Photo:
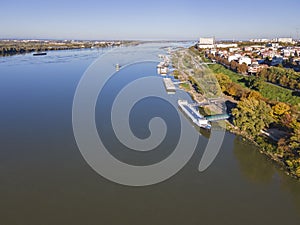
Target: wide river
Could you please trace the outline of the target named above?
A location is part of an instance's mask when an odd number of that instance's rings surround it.
[[[226,132],[219,154],[207,170],[199,172],[198,167],[209,137],[193,128],[191,123],[185,119],[185,123],[189,125],[199,137],[199,142],[191,158],[181,170],[169,179],[153,185],[136,187],[122,185],[112,182],[95,172],[84,159],[75,140],[72,122],[72,107],[76,89],[87,69],[96,59],[112,49],[92,49],[48,52],[47,56],[33,56],[29,54],[0,58],[0,225],[59,225],[126,224],[131,225],[152,224],[220,224],[224,225],[283,224],[300,224],[300,182],[287,176],[269,160],[258,152],[255,146],[239,137]],[[147,61],[124,66],[130,57],[153,60],[158,54],[165,53],[164,45],[175,47],[175,43],[158,43],[131,47],[123,49],[123,58],[110,61],[121,66],[120,71],[115,73],[103,88],[96,103],[95,123],[100,137],[106,147],[111,149],[111,154],[119,160],[137,166],[147,166],[168,158],[178,141],[180,134],[178,120],[183,113],[171,107],[166,102],[154,97],[141,100],[132,110],[129,119],[131,130],[140,139],[149,137],[148,123],[152,117],[162,117],[167,127],[166,139],[155,150],[147,152],[130,151],[118,140],[110,123],[112,102],[125,85],[141,77],[150,77],[161,79],[156,72],[156,62]],[[158,84],[155,80],[146,85],[154,90],[165,90],[162,81]],[[165,95],[172,101],[179,97],[190,98],[184,91],[177,91],[176,95]],[[147,88],[142,86],[135,91],[142,93]],[[126,108],[127,101],[123,101],[120,106]]]

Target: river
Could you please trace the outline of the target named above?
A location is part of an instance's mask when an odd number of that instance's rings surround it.
[[[72,107],[74,95],[79,81],[90,64],[111,49],[52,51],[45,56],[34,57],[30,54],[0,58],[0,224],[11,225],[26,224],[30,225],[49,224],[153,224],[252,224],[297,224],[300,220],[300,182],[287,176],[272,162],[259,152],[257,148],[240,137],[226,132],[220,152],[210,167],[202,173],[198,171],[199,163],[209,137],[195,130],[199,136],[199,142],[192,157],[182,169],[168,180],[149,186],[135,187],[121,185],[110,181],[96,173],[87,163],[79,150],[74,136],[72,124]],[[113,149],[112,154],[117,158],[134,165],[149,165],[168,157],[176,143],[174,140],[180,135],[176,122],[179,114],[164,106],[164,102],[156,99],[140,103],[132,112],[130,123],[134,133],[141,138],[149,137],[149,131],[146,127],[151,115],[161,116],[171,128],[171,133],[165,137],[169,139],[153,152],[143,156],[136,152],[122,151],[122,147],[107,124],[111,102],[123,85],[136,78],[149,76],[158,77],[154,62],[142,62],[123,68],[120,61],[121,69],[110,81],[100,94],[96,109],[96,120],[99,136],[105,140],[105,145]],[[171,43],[164,44],[146,44],[141,47],[130,47],[136,54],[145,55],[150,51],[156,54],[165,52],[160,48]],[[154,89],[163,87],[150,82]],[[176,95],[189,96],[185,93],[179,91]]]

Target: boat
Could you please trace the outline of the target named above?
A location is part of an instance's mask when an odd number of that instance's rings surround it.
[[[45,52],[36,52],[38,53],[33,53],[33,56],[40,56],[47,55],[47,53]]]
[[[115,68],[116,66],[116,71],[119,71],[120,70],[120,66],[121,65],[117,64],[116,64]]]
[[[194,124],[198,127],[203,128],[209,130],[211,129],[211,125],[209,121],[195,109],[193,105],[189,104],[187,100],[178,100],[178,105],[182,111],[186,114],[187,117],[191,119]]]
[[[157,72],[158,74],[165,75],[169,72],[168,65],[166,62],[160,62],[157,66]]]

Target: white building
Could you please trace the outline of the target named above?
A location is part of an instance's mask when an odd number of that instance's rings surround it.
[[[215,48],[215,39],[211,37],[209,38],[201,38],[199,39],[198,48],[203,49],[211,49]]]
[[[208,45],[198,44],[198,48],[201,49],[214,49],[215,47],[215,45]]]
[[[241,57],[239,60],[239,64],[241,64],[245,63],[247,65],[251,65],[252,64],[252,60],[248,57]]]
[[[260,43],[258,42],[263,43],[268,42],[271,40],[267,39],[251,39],[250,42],[255,42]]]
[[[235,52],[240,50],[240,48],[229,48],[229,52],[232,52],[230,53]]]
[[[202,45],[214,45],[215,43],[215,39],[212,37],[208,37],[210,38],[200,38],[199,40],[199,44]]]
[[[258,63],[255,63],[251,64],[248,68],[248,73],[252,73],[250,74],[254,73],[257,73],[259,69],[259,64]]]
[[[219,48],[237,48],[238,46],[238,44],[234,43],[223,44],[221,43],[222,44],[217,44],[216,47]]]
[[[212,49],[208,52],[210,52],[210,54],[216,55],[217,50],[216,49]]]
[[[280,47],[279,43],[271,43],[271,47],[275,48],[279,48]]]
[[[296,50],[294,49],[283,49],[282,52],[283,56],[286,57],[295,56],[295,54]]]
[[[238,60],[239,59],[239,55],[232,55],[228,57],[228,61],[230,62],[234,60]]]
[[[253,51],[253,48],[249,46],[245,46],[247,47],[244,47],[244,51],[248,51],[249,52]]]
[[[292,43],[293,42],[292,38],[278,38],[278,42],[287,43]]]

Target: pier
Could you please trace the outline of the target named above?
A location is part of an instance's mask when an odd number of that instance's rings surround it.
[[[178,104],[179,106],[186,115],[189,119],[190,118],[195,125],[202,128],[209,129],[211,128],[211,125],[208,120],[195,109],[193,105],[189,104],[186,100],[178,100]]]
[[[206,119],[211,122],[217,122],[215,121],[225,120],[230,118],[230,115],[228,114],[215,114],[217,115],[213,115],[205,116]]]
[[[176,88],[172,80],[170,79],[172,78],[163,78],[163,82],[166,90],[168,94],[174,94],[176,92]]]

